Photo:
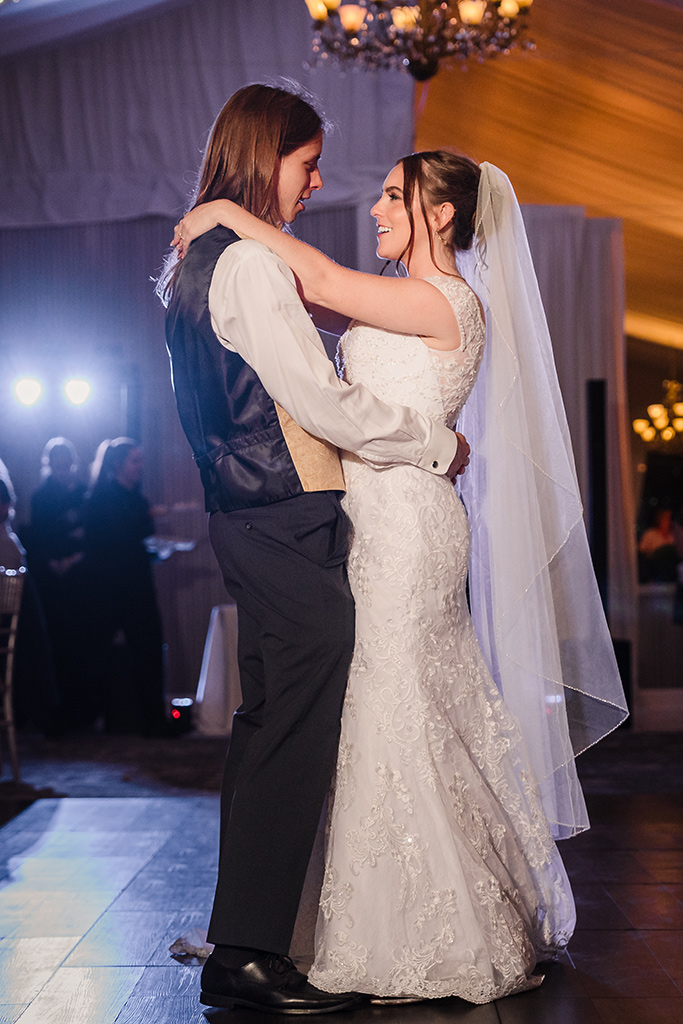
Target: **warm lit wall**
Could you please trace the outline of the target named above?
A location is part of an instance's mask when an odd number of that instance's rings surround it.
[[[626,252],[627,312],[673,322],[683,342],[683,10],[660,0],[626,0],[598,3],[593,0],[535,0],[529,18],[537,50],[468,66],[442,70],[429,84],[426,99],[416,90],[417,109],[425,102],[416,127],[416,149],[455,146],[479,160],[488,160],[502,167],[510,176],[523,203],[580,204],[592,215],[622,218]]]

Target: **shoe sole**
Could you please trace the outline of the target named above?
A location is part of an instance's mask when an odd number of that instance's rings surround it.
[[[207,993],[202,991],[200,995],[200,1002],[204,1005],[229,1009],[239,1006],[267,1013],[279,1015],[308,1015],[337,1012],[359,1006],[364,1001],[356,999],[326,1007],[295,1008],[297,1007],[280,1008],[253,1002],[239,998]]]

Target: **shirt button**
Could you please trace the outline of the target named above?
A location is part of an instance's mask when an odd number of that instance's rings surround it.
[[[431,467],[435,469],[438,468],[438,461],[434,460]]]
[[[251,522],[247,522],[245,525],[245,529],[249,530],[252,529],[252,524]]]

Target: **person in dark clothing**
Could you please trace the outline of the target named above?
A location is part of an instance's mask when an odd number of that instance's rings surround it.
[[[683,626],[683,504],[679,505],[672,518],[672,531],[678,560],[676,570],[676,577],[677,583],[674,598],[674,608],[673,619],[674,623]]]
[[[51,647],[61,706],[54,727],[57,732],[87,723],[89,716],[89,686],[84,658],[87,596],[83,560],[83,522],[86,488],[78,475],[78,460],[75,446],[65,437],[53,437],[46,443],[42,457],[42,481],[31,498],[31,522],[26,537],[28,566],[40,597]]]
[[[34,725],[47,734],[54,728],[60,700],[53,662],[53,658],[42,606],[34,578],[26,569],[26,553],[18,536],[13,532],[12,523],[16,498],[5,464],[0,459],[0,572],[22,573],[25,577],[15,651],[13,695],[14,715],[17,726]]]
[[[83,560],[83,518],[86,488],[78,476],[78,459],[73,444],[64,437],[56,437],[48,441],[42,455],[42,482],[32,496],[31,509],[30,555],[35,571],[46,577],[66,578],[71,570]]]
[[[17,535],[13,532],[11,520],[13,515],[15,498],[10,488],[9,478],[4,471],[4,464],[0,461],[0,569],[16,570],[25,566],[25,552]]]
[[[115,731],[124,727],[150,735],[163,734],[166,730],[162,630],[152,573],[151,559],[143,541],[153,533],[154,525],[149,504],[140,491],[143,458],[139,443],[129,438],[121,437],[101,444],[93,468],[93,481],[85,516],[85,551],[90,594],[92,599],[91,620],[95,675],[101,685],[111,671],[112,645],[118,636],[124,636],[130,657],[130,686],[124,685],[127,705],[132,698],[134,706],[126,708],[126,726],[116,715],[110,694],[103,694],[107,727]]]

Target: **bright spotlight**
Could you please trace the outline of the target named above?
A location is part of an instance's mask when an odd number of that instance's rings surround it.
[[[43,390],[42,385],[36,378],[24,378],[17,380],[14,386],[15,396],[20,403],[26,406],[32,406],[40,399]]]
[[[90,383],[82,379],[69,379],[64,386],[64,391],[69,401],[75,405],[81,405],[87,401],[91,394],[92,390]]]

